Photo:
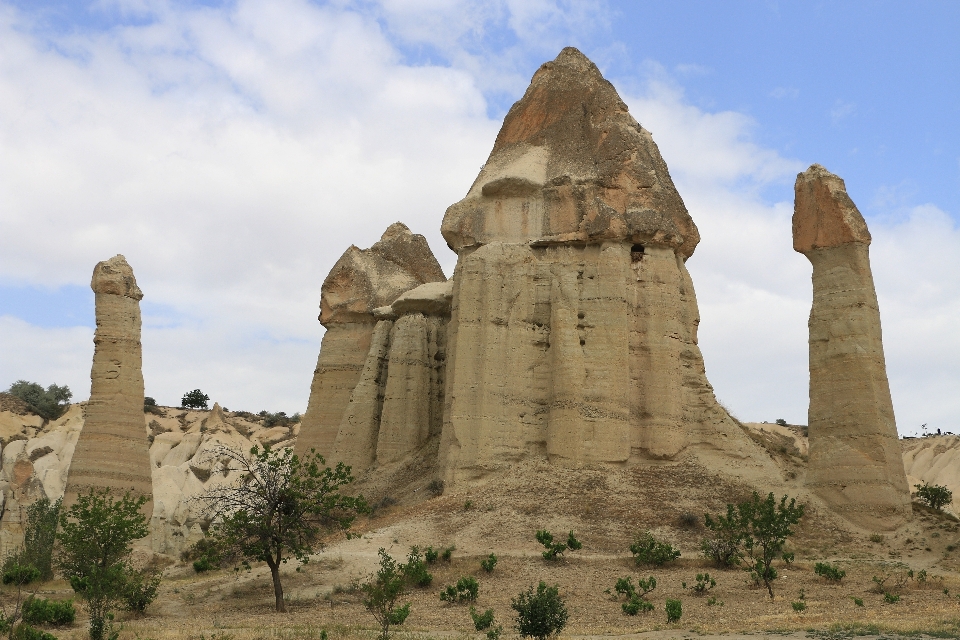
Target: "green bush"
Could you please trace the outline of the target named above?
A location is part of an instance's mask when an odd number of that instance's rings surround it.
[[[52,383],[46,390],[39,384],[22,380],[18,380],[9,387],[8,393],[17,397],[23,401],[38,415],[48,420],[55,420],[63,415],[67,410],[72,393],[67,386],[59,386]]]
[[[695,578],[696,582],[691,588],[694,594],[698,596],[703,596],[716,586],[716,580],[709,575],[709,573],[698,573]],[[682,583],[683,588],[687,588],[686,582]]]
[[[788,423],[787,423],[785,419],[779,418],[774,422],[778,425],[781,426],[787,426]]]
[[[538,640],[544,640],[552,635],[559,634],[566,625],[568,618],[568,612],[557,586],[549,587],[541,580],[536,590],[531,586],[511,601],[511,606],[517,613],[515,626],[521,637],[532,637]]]
[[[884,595],[884,599],[886,603],[891,604],[896,603],[900,601],[900,597],[901,596],[887,592]]]
[[[795,612],[803,612],[806,608],[806,603],[803,601],[795,601],[791,603],[792,607]]]
[[[53,551],[57,527],[62,503],[62,498],[52,502],[45,496],[30,504],[26,510],[26,525],[24,531],[24,538],[23,555],[25,562],[36,567],[40,573],[39,579],[43,581],[52,580],[54,576],[53,567]]]
[[[667,598],[665,606],[667,615],[667,623],[673,623],[679,621],[682,615],[682,604],[680,600],[668,599]]]
[[[634,557],[635,562],[638,566],[645,565],[660,566],[668,562],[671,562],[680,556],[680,552],[667,543],[659,541],[653,537],[653,535],[648,531],[638,536],[635,542],[630,546],[630,550]]]
[[[2,580],[3,584],[12,584],[18,586],[25,585],[40,579],[40,572],[33,564],[20,564],[20,555],[14,555],[9,557],[5,562],[2,571]]]
[[[126,577],[126,581],[122,593],[123,608],[128,611],[141,614],[145,612],[146,608],[154,601],[158,593],[161,577],[160,573],[151,573],[147,571],[130,571]]]
[[[404,569],[404,573],[408,583],[421,588],[429,586],[432,583],[433,577],[429,572],[423,557],[418,546],[413,546],[410,550]]]
[[[478,614],[472,605],[470,608],[470,614],[477,631],[484,631],[490,628],[494,620],[494,613],[492,609],[488,609],[482,614]]]
[[[441,552],[440,557],[441,560],[448,563],[451,562],[452,557],[452,553],[456,550],[456,546],[451,546],[446,548]]]
[[[60,601],[31,597],[26,599],[23,605],[22,614],[24,622],[33,625],[44,625],[61,626],[73,624],[76,617],[76,611],[72,600]]]
[[[582,548],[582,544],[575,536],[573,531],[569,532],[566,542],[555,542],[552,534],[546,530],[538,530],[536,533],[536,538],[546,549],[542,554],[543,558],[547,560],[555,560],[567,550],[578,550]]]
[[[707,513],[704,518],[706,527],[711,531],[712,536],[703,540],[701,546],[703,556],[713,561],[718,568],[729,568],[740,564],[742,559],[744,531],[739,519],[734,505],[728,503],[726,515],[712,517]]]
[[[184,394],[181,401],[181,407],[189,409],[207,409],[210,398],[207,394],[203,393],[199,388]]]
[[[925,482],[922,486],[919,484],[915,485],[917,498],[936,510],[940,510],[952,501],[952,491],[941,485],[931,485]]]
[[[498,557],[492,553],[485,558],[481,560],[480,564],[482,569],[488,573],[492,572],[498,561]]]
[[[22,623],[16,626],[10,636],[10,640],[57,640],[57,637],[49,633],[36,629],[28,624]]]
[[[476,601],[479,593],[479,584],[475,577],[469,576],[458,578],[456,585],[448,585],[445,589],[440,592],[440,600],[451,603],[458,602],[471,602]]]
[[[439,558],[440,554],[439,550],[435,550],[432,546],[428,546],[424,551],[425,560],[428,564],[432,564],[436,563]]]
[[[648,593],[655,589],[657,585],[656,579],[652,576],[646,580],[642,579],[638,579],[638,586],[634,585],[631,577],[621,578],[618,579],[614,588],[617,594],[625,596],[626,600],[621,606],[624,613],[632,616],[637,614],[642,611],[646,612],[653,610],[654,605],[644,598]]]
[[[364,606],[372,613],[379,624],[381,631],[379,636],[380,640],[388,640],[390,626],[403,624],[410,612],[410,603],[397,607],[397,602],[405,593],[406,580],[403,570],[403,565],[397,563],[381,547],[378,552],[380,559],[380,567],[372,580],[360,586],[365,595],[363,602]]]
[[[854,604],[859,607],[863,607],[864,603],[863,599],[857,597],[853,597]]]
[[[839,583],[845,575],[845,571],[839,568],[839,566],[826,563],[821,563],[819,562],[815,564],[815,574],[835,583]]]

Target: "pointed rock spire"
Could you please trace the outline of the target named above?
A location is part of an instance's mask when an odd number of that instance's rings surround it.
[[[638,125],[613,87],[590,60],[570,46],[536,72],[524,96],[508,112],[488,160],[465,199],[447,209],[441,231],[453,250],[493,242],[572,242],[622,240],[672,247],[685,259],[693,253],[700,236],[671,179],[666,166],[649,132]]]

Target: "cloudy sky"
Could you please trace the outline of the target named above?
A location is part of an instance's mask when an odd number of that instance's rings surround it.
[[[817,161],[842,177],[873,232],[872,260],[881,308],[889,375],[901,434],[928,429],[960,430],[960,9],[954,2],[641,2],[538,0],[288,0],[165,2],[150,0],[0,0],[0,389],[18,379],[69,385],[79,400],[88,397],[94,320],[89,278],[95,263],[121,252],[133,266],[144,297],[144,372],[147,394],[174,405],[185,391],[198,387],[230,409],[304,411],[323,329],[316,320],[321,281],[346,246],[368,247],[395,220],[426,236],[448,275],[456,262],[438,234],[444,209],[464,195],[487,156],[506,109],[520,97],[536,68],[568,45],[577,46],[596,62],[658,144],[703,239],[690,262],[702,313],[700,336],[708,373],[720,399],[743,420],[806,422],[810,265],[791,249],[792,186],[796,173]]]

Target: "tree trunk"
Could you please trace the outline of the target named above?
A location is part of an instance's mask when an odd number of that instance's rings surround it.
[[[286,613],[285,603],[283,597],[283,590],[280,578],[279,569],[279,562],[274,562],[272,558],[267,559],[267,563],[271,571],[274,588],[276,603],[276,612]]]

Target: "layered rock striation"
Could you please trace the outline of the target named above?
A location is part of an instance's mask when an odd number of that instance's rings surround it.
[[[793,224],[793,248],[807,257],[813,266],[813,301],[809,322],[809,467],[806,484],[835,509],[855,523],[874,529],[892,529],[904,523],[911,515],[910,499],[886,371],[879,310],[869,259],[871,237],[862,216],[846,192],[844,181],[816,163],[796,178]]]
[[[446,278],[423,236],[411,233],[403,223],[395,223],[388,228],[377,243],[364,251],[353,245],[342,255],[324,281],[321,290],[321,313],[318,320],[326,327],[311,388],[309,404],[303,419],[303,434],[296,448],[298,455],[314,449],[326,457],[331,457],[356,386],[363,385],[364,389],[380,388],[365,377],[370,354],[383,346],[385,328],[377,325],[382,321],[375,316],[374,310],[391,305],[402,294],[426,283],[444,282]],[[352,421],[374,420],[358,416],[359,408],[353,407],[350,414]],[[341,452],[352,459],[352,455],[341,445]],[[365,445],[357,445],[357,449],[366,451]],[[373,412],[379,416],[379,409]]]
[[[152,497],[151,475],[144,410],[144,384],[142,374],[141,320],[139,304],[143,296],[136,282],[132,269],[121,254],[98,264],[94,269],[91,286],[95,294],[96,316],[95,349],[91,373],[91,394],[85,409],[84,427],[76,444],[65,491],[64,504],[71,505],[79,494],[94,489],[109,489],[118,496],[127,492]],[[143,510],[148,519],[152,511],[152,503],[148,501]]]
[[[739,427],[717,403],[706,379],[696,334],[699,317],[693,284],[685,265],[699,241],[698,231],[673,183],[650,133],[638,125],[617,93],[592,62],[575,49],[568,48],[538,70],[524,96],[509,111],[486,164],[465,198],[447,209],[441,229],[446,241],[458,254],[449,327],[444,422],[439,454],[443,477],[449,482],[475,478],[530,455],[541,455],[564,465],[635,463],[644,459],[673,459],[690,447],[723,451],[740,459],[748,459],[755,450]]]
[[[448,208],[440,230],[459,258],[452,282],[429,282],[401,293],[359,249],[350,248],[324,283],[322,320],[327,326],[299,451],[311,446],[359,469],[401,461],[417,452],[431,456],[438,475],[450,484],[476,478],[533,455],[571,466],[599,463],[630,464],[649,459],[676,459],[683,451],[720,452],[745,464],[766,464],[738,425],[717,402],[705,375],[696,335],[699,318],[694,288],[685,264],[700,238],[651,136],[631,116],[614,88],[579,50],[569,48],[537,71],[524,97],[509,111],[489,158],[464,199]]]

